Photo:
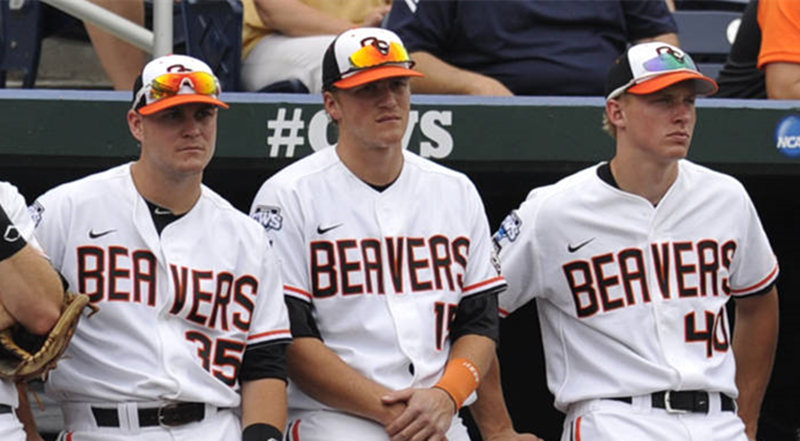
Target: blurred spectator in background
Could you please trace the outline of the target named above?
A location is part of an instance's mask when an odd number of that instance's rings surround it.
[[[758,68],[758,60],[762,37],[757,18],[759,4],[759,0],[751,0],[746,7],[742,17],[741,22],[729,55],[723,68],[720,72],[717,81],[720,88],[715,98],[768,98],[765,84],[764,72]]]
[[[800,2],[793,0],[761,0],[758,9],[758,20],[762,35],[761,47],[758,59],[758,67],[764,70],[767,94],[768,98],[779,99],[800,99]]]
[[[244,11],[242,79],[242,87],[248,91],[258,91],[269,85],[293,79],[299,80],[311,93],[321,93],[322,85],[321,60],[326,49],[335,36],[348,29],[358,26],[379,26],[390,8],[391,0],[243,0]]]
[[[411,80],[414,93],[496,95],[603,95],[606,69],[625,49],[628,43],[659,40],[678,45],[676,25],[664,0],[541,1],[537,0],[503,1],[473,0],[409,0],[394,2],[385,26],[396,32],[406,44],[424,77]]]
[[[137,47],[91,24],[84,20],[84,25],[99,59],[115,90],[131,90],[137,77],[145,65],[145,53]],[[144,26],[145,9],[143,0],[90,0],[91,2],[135,23],[140,26]]]

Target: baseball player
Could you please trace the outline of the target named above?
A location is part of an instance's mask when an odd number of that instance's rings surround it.
[[[289,351],[289,425],[286,432],[290,441],[328,441],[433,440],[468,441],[468,435],[456,412],[474,391],[493,356],[498,327],[495,295],[506,286],[492,259],[491,237],[482,203],[473,184],[464,175],[437,165],[403,149],[402,140],[410,112],[409,77],[418,76],[400,39],[391,31],[375,28],[357,28],[338,35],[323,56],[324,106],[339,131],[338,144],[294,163],[267,180],[254,199],[250,214],[264,225],[281,257],[294,341]]]
[[[532,190],[524,203],[504,220],[494,238],[510,288],[500,299],[501,314],[508,314],[536,297],[541,327],[549,388],[555,396],[555,406],[566,414],[561,440],[745,441],[755,439],[760,406],[772,367],[777,336],[778,303],[775,283],[779,268],[755,209],[743,186],[733,178],[685,160],[696,121],[695,96],[715,93],[717,84],[699,72],[688,54],[669,44],[654,42],[631,46],[610,70],[606,86],[605,127],[617,141],[615,158],[574,174],[553,185]],[[733,297],[736,301],[735,330],[730,326],[725,304]]]
[[[59,317],[63,291],[63,287],[59,277],[45,258],[36,240],[33,236],[34,225],[29,215],[25,201],[14,186],[6,182],[0,182],[0,275],[0,329],[5,329],[17,323],[36,334],[46,334],[53,326]],[[0,439],[12,441],[26,441],[26,434],[15,410],[20,405],[18,391],[12,382],[0,379]],[[29,418],[25,423],[33,423],[27,408],[21,409]]]
[[[73,290],[88,294],[101,311],[79,325],[66,357],[46,383],[46,392],[62,405],[66,429],[61,438],[68,441],[176,440],[251,441],[281,440],[286,418],[285,350],[291,338],[278,266],[262,228],[200,182],[215,149],[218,107],[229,107],[218,98],[221,88],[208,65],[188,56],[168,55],[148,62],[134,88],[134,100],[126,118],[131,132],[142,148],[138,160],[52,189],[40,197],[32,207],[38,221],[36,235]],[[233,410],[241,405],[241,425]]]

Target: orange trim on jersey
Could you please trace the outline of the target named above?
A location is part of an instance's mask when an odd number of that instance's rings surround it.
[[[761,48],[759,53],[757,66],[761,69],[767,64],[777,62],[800,63],[800,21],[800,8],[796,8],[796,2],[780,0],[761,0],[758,9],[758,21],[762,34]]]
[[[301,419],[297,419],[295,423],[293,428],[292,429],[292,441],[300,441],[299,428],[300,422],[301,424]]]
[[[313,297],[310,293],[304,290],[288,285],[284,285],[284,290],[287,291],[302,295],[310,299]]]
[[[507,317],[511,312],[502,308],[498,308],[500,316],[503,317]]]
[[[752,286],[740,289],[732,289],[730,293],[736,294],[745,293],[757,290],[772,282],[777,274],[779,269],[777,263],[774,268],[770,274],[763,280]]]
[[[480,282],[473,285],[465,286],[463,289],[464,292],[471,291],[484,286],[495,283],[500,282],[505,282],[504,276],[500,276]]]
[[[575,441],[581,441],[581,427],[580,427],[582,419],[582,416],[579,416],[576,421],[575,426],[576,424],[575,431]]]
[[[280,334],[286,334],[291,335],[291,333],[289,329],[279,329],[281,330],[270,331],[257,334],[251,335],[247,337],[247,340],[253,340],[268,336],[270,336]]]
[[[73,434],[72,432],[69,432],[66,434],[65,441],[73,441]]]

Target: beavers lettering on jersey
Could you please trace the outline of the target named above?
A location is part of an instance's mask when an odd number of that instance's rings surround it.
[[[441,234],[428,237],[386,237],[383,241],[377,238],[343,239],[332,241],[315,241],[310,244],[310,261],[313,297],[326,298],[339,294],[350,295],[370,293],[385,294],[384,279],[387,274],[395,294],[436,290],[460,291],[463,287],[463,278],[469,254],[470,240],[465,237],[449,238]]]
[[[579,318],[587,318],[599,312],[605,313],[637,303],[637,298],[646,303],[651,301],[650,287],[657,286],[662,299],[683,298],[723,294],[729,296],[731,292],[727,276],[737,246],[733,239],[722,243],[712,239],[693,241],[651,243],[649,252],[639,248],[626,248],[619,251],[595,255],[587,259],[575,260],[563,265],[562,269],[574,300],[576,313]],[[656,285],[651,284],[650,275],[654,273]],[[646,263],[648,254],[652,260]]]
[[[258,290],[258,278],[248,274],[238,276],[226,271],[216,272],[211,270],[191,268],[169,264],[169,276],[175,293],[170,312],[200,326],[227,331],[234,327],[245,332],[249,329],[254,306],[254,300]],[[88,294],[92,303],[121,301],[145,304],[152,307],[156,306],[158,291],[158,263],[156,257],[148,250],[133,250],[120,246],[83,246],[77,248],[78,279],[78,291]]]

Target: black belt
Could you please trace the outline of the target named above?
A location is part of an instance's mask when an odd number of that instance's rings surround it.
[[[194,422],[202,421],[205,416],[205,403],[172,403],[160,407],[152,408],[138,408],[139,427],[158,426],[178,426]],[[98,427],[120,427],[118,408],[104,408],[92,407],[91,409]]]
[[[664,409],[672,413],[685,413],[689,412],[700,413],[708,413],[709,409],[709,396],[708,392],[702,391],[662,391],[651,394],[651,407]],[[719,393],[722,411],[735,411],[735,404],[733,399],[724,394]],[[614,397],[613,400],[621,401],[630,404],[633,402],[632,397]]]
[[[11,413],[13,409],[12,410],[12,406],[0,404],[0,414],[2,414]]]

